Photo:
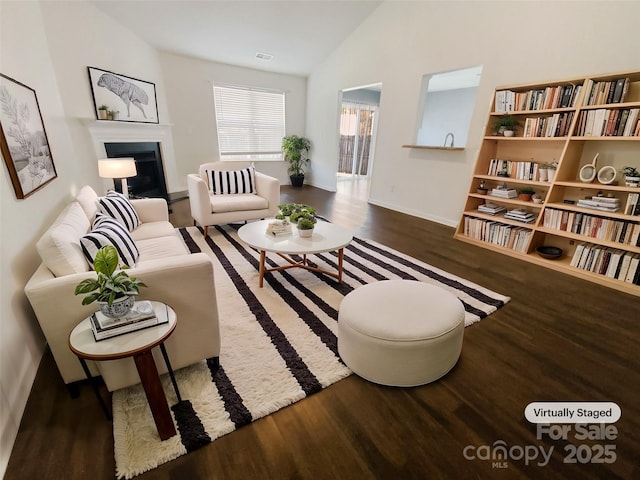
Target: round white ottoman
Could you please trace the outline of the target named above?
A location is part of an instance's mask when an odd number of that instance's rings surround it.
[[[338,321],[338,351],[343,361],[353,372],[370,381],[383,385],[407,387],[421,385],[437,380],[454,367],[461,353],[464,329],[464,307],[456,296],[442,288],[417,281],[401,280],[386,280],[359,287],[344,298],[340,306]]]

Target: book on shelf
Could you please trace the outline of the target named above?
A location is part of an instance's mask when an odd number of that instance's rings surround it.
[[[140,330],[154,326],[168,323],[168,314],[166,305],[156,310],[153,309],[150,302],[136,302],[136,304],[140,304],[137,309],[135,303],[131,313],[126,316],[116,319],[110,319],[99,312],[92,314],[90,318],[91,329],[95,340],[99,341]],[[150,307],[151,313],[148,312]]]
[[[598,210],[608,212],[617,212],[620,206],[618,201],[617,203],[609,202],[602,201],[593,199],[599,197],[592,197],[592,200],[584,199],[578,200],[577,205],[579,207]]]
[[[516,198],[518,195],[517,190],[508,188],[496,187],[498,188],[493,188],[491,191],[491,195],[494,196],[502,198]]]
[[[502,212],[506,210],[506,208],[502,206],[492,203],[486,203],[478,206],[478,211],[482,213],[486,213],[491,215],[495,215]]]
[[[624,212],[626,214],[635,216],[640,215],[640,194],[636,193],[628,193],[627,201]]]
[[[624,281],[628,283],[634,283],[637,278],[637,273],[640,272],[640,254],[636,254],[632,256],[630,263],[628,271]],[[640,283],[635,283],[638,284]]]
[[[508,219],[518,221],[525,223],[530,223],[535,221],[536,217],[535,215],[523,209],[512,209],[507,212],[504,216],[505,219]]]

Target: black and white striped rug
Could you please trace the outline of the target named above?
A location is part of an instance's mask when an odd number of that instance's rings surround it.
[[[509,298],[438,269],[374,242],[357,238],[345,249],[343,283],[330,277],[300,269],[292,269],[265,274],[264,288],[258,288],[258,253],[238,240],[236,226],[209,228],[209,237],[203,237],[202,230],[195,227],[181,228],[179,232],[192,252],[207,252],[214,264],[222,343],[219,368],[214,370],[207,361],[177,371],[176,376],[183,400],[179,405],[168,378],[162,377],[179,435],[160,442],[142,389],[140,385],[113,392],[113,413],[116,471],[118,477],[130,478],[196,449],[240,427],[302,399],[348,376],[352,372],[339,360],[336,337],[338,308],[344,296],[359,286],[384,279],[410,279],[439,285],[457,295],[463,303],[466,311],[465,325],[477,322],[508,302]],[[327,269],[336,269],[337,251],[309,256],[309,261]],[[279,257],[267,254],[267,260],[272,267],[282,261]]]

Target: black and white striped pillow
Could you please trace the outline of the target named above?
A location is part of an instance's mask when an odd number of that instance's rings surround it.
[[[226,171],[206,170],[210,189],[214,195],[225,194],[256,194],[255,179],[255,171],[254,167],[248,167],[244,169]]]
[[[129,267],[135,266],[139,256],[139,252],[127,229],[119,222],[105,215],[97,214],[96,219],[93,224],[93,230],[89,233],[80,238],[80,242],[83,253],[92,268],[98,250],[103,247],[111,245],[116,248],[120,260],[119,266],[125,265]]]
[[[141,222],[135,209],[128,199],[120,193],[113,191],[109,191],[105,197],[98,198],[100,214],[101,213],[105,214],[121,223],[123,225],[130,231],[135,230],[141,223]]]

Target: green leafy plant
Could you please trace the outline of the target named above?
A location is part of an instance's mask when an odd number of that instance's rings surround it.
[[[554,161],[555,162],[543,163],[541,164],[540,168],[551,170],[556,170],[558,166],[558,163]]]
[[[108,106],[105,104],[103,104],[98,107],[98,110],[108,110]]]
[[[494,126],[495,132],[499,133],[501,129],[504,130],[510,130],[514,131],[520,126],[520,122],[516,118],[508,114],[499,116]]]
[[[307,156],[311,147],[310,141],[306,138],[295,135],[291,135],[283,137],[282,142],[282,148],[285,158],[288,163],[288,171],[290,175],[304,175],[304,167],[308,164],[310,160]]]
[[[114,246],[105,246],[98,250],[95,257],[93,265],[97,275],[97,279],[86,279],[80,282],[75,288],[75,295],[84,294],[90,294],[82,299],[82,305],[87,305],[95,301],[106,302],[111,306],[115,299],[121,298],[127,296],[138,296],[140,287],[148,287],[143,282],[135,277],[131,277],[123,270],[117,271],[118,267],[119,259],[117,251]],[[129,268],[125,265],[123,269]]]
[[[317,220],[315,217],[311,217],[306,216],[298,218],[297,223],[297,228],[301,230],[309,230],[313,229]]]
[[[316,211],[313,207],[303,204],[292,203],[288,204],[282,204],[278,206],[280,212],[274,217],[277,219],[283,220],[288,217],[290,222],[296,225],[300,229],[312,229],[317,221]]]
[[[622,169],[623,174],[627,177],[640,177],[640,172],[635,167],[627,166]]]
[[[519,190],[519,192],[520,194],[531,195],[535,194],[535,192],[533,189],[526,187]]]

